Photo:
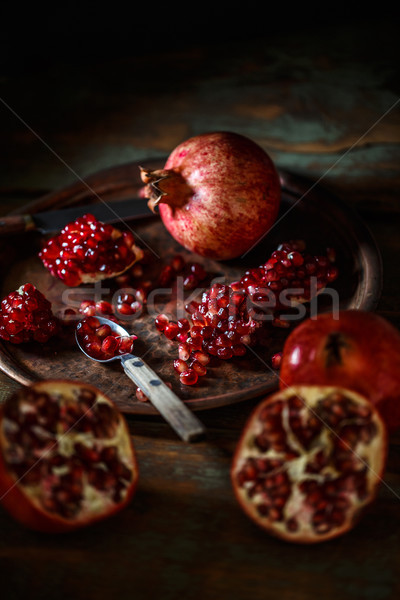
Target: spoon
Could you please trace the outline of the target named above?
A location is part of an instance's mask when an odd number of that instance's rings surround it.
[[[75,337],[79,348],[87,357],[96,362],[103,363],[108,363],[115,360],[120,360],[125,373],[136,385],[142,389],[144,393],[159,412],[181,438],[187,442],[196,441],[205,435],[205,430],[204,426],[182,401],[160,378],[141,358],[130,353],[126,353],[121,355],[117,355],[105,360],[97,359],[89,355],[81,345],[78,338],[77,331],[75,331]],[[108,319],[101,317],[96,317],[100,323],[109,325],[113,332],[119,336],[129,336],[130,334],[120,325]]]

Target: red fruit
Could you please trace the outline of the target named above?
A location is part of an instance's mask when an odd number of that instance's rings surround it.
[[[32,283],[26,283],[3,299],[0,306],[0,338],[11,342],[15,344],[31,341],[37,341],[43,343],[47,342],[50,338],[59,332],[60,326],[60,322],[53,314],[51,308],[51,304],[39,290]]]
[[[129,232],[122,232],[110,225],[97,221],[93,215],[88,214],[79,218],[73,223],[67,224],[60,234],[50,239],[38,254],[44,265],[54,277],[61,279],[67,286],[74,287],[84,283],[90,283],[117,276],[130,268],[134,263],[142,258],[144,252],[135,245],[133,235]]]
[[[304,543],[322,542],[345,533],[353,527],[366,507],[374,500],[384,470],[387,452],[387,437],[385,425],[375,407],[363,396],[341,388],[320,386],[298,386],[280,391],[261,402],[252,413],[244,429],[233,458],[231,476],[234,491],[241,508],[256,524],[270,533],[291,542]]]
[[[288,337],[284,346],[280,373],[281,387],[294,384],[311,383],[326,385],[340,385],[359,392],[369,398],[371,402],[377,406],[390,432],[400,427],[400,332],[384,318],[369,312],[355,310],[339,311],[338,316],[326,313],[305,321],[296,327]]]
[[[180,381],[185,385],[192,385],[196,384],[198,380],[198,376],[197,372],[193,369],[189,367],[186,371],[180,372]]]
[[[87,354],[93,358],[100,360],[107,360],[113,357],[126,353],[131,353],[133,349],[134,341],[138,338],[134,335],[121,337],[118,333],[114,332],[108,324],[101,324],[99,320],[95,317],[86,317],[78,323],[76,330],[77,336],[80,344]]]
[[[263,149],[251,140],[238,134],[226,132],[217,132],[197,136],[185,141],[173,150],[162,170],[152,171],[141,170],[141,178],[146,185],[143,194],[149,198],[149,205],[153,210],[159,205],[160,214],[165,226],[174,238],[185,248],[198,254],[216,259],[228,259],[239,256],[254,246],[267,232],[277,217],[281,193],[279,177],[272,160]]]
[[[129,431],[124,418],[112,401],[93,386],[79,382],[50,380],[42,381],[21,389],[5,401],[0,417],[0,496],[2,504],[14,518],[31,529],[46,532],[65,532],[84,527],[110,516],[124,508],[130,502],[136,487],[138,476],[137,462]]]

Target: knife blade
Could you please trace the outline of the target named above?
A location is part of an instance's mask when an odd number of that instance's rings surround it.
[[[83,206],[76,206],[63,209],[46,211],[32,214],[15,215],[0,217],[0,236],[19,234],[28,231],[38,231],[44,234],[60,231],[67,224],[88,213],[92,214],[100,221],[107,223],[115,223],[122,222],[132,219],[149,217],[154,215],[147,205],[148,199],[144,198],[132,198],[116,201],[104,202]]]

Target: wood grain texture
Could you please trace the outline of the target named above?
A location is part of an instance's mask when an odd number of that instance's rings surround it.
[[[267,324],[259,343],[244,358],[225,361],[214,359],[208,370],[208,375],[194,387],[181,385],[172,365],[177,355],[177,343],[169,341],[155,329],[154,320],[158,313],[167,313],[173,320],[185,315],[184,306],[189,299],[199,298],[204,288],[213,280],[229,282],[239,279],[248,268],[262,264],[282,240],[297,239],[300,230],[310,252],[321,255],[327,246],[338,249],[337,263],[340,268],[340,276],[330,291],[320,295],[317,302],[304,307],[304,317],[312,311],[336,308],[361,308],[374,311],[380,298],[382,283],[381,258],[374,240],[362,220],[336,197],[311,181],[281,171],[282,203],[276,226],[247,254],[235,260],[222,262],[196,257],[210,275],[206,283],[196,290],[184,294],[177,285],[165,290],[154,288],[143,311],[126,320],[127,329],[138,336],[137,351],[161,377],[172,385],[174,392],[196,411],[240,401],[271,391],[277,387],[277,374],[271,367],[271,357],[283,347],[284,341],[302,313],[294,310],[290,329],[279,329]],[[151,403],[140,402],[135,396],[136,387],[122,377],[120,365],[114,363],[103,365],[88,361],[77,349],[72,328],[65,328],[60,336],[39,349],[35,344],[20,346],[7,345],[6,354],[0,354],[0,365],[19,382],[26,383],[27,379],[52,377],[82,379],[102,388],[126,414],[157,414]],[[18,257],[10,270],[9,263],[1,292],[3,296],[29,280],[51,301],[55,313],[67,306],[78,310],[81,301],[94,298],[115,301],[120,290],[114,282],[69,289],[45,270],[37,255],[42,239],[33,233],[28,244],[21,244]],[[51,205],[57,207],[88,201],[87,192],[94,203],[98,201],[97,190],[101,190],[103,201],[112,202],[115,191],[136,194],[140,184],[138,163],[131,163],[91,175],[89,188],[81,182],[37,201],[40,207]],[[194,259],[173,240],[157,217],[129,223],[139,245],[150,254],[151,261],[146,267],[146,278],[156,278],[161,266],[179,252],[188,260]],[[34,212],[38,209],[30,202],[29,209]],[[5,240],[5,255],[11,241]],[[11,367],[10,358],[14,360],[14,374]]]

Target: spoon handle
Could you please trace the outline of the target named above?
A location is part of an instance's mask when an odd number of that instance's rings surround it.
[[[183,440],[189,442],[195,441],[204,436],[205,432],[204,426],[182,401],[160,378],[141,358],[131,354],[127,354],[121,357],[121,362],[126,374],[136,385],[142,389],[144,393],[165,419]]]

